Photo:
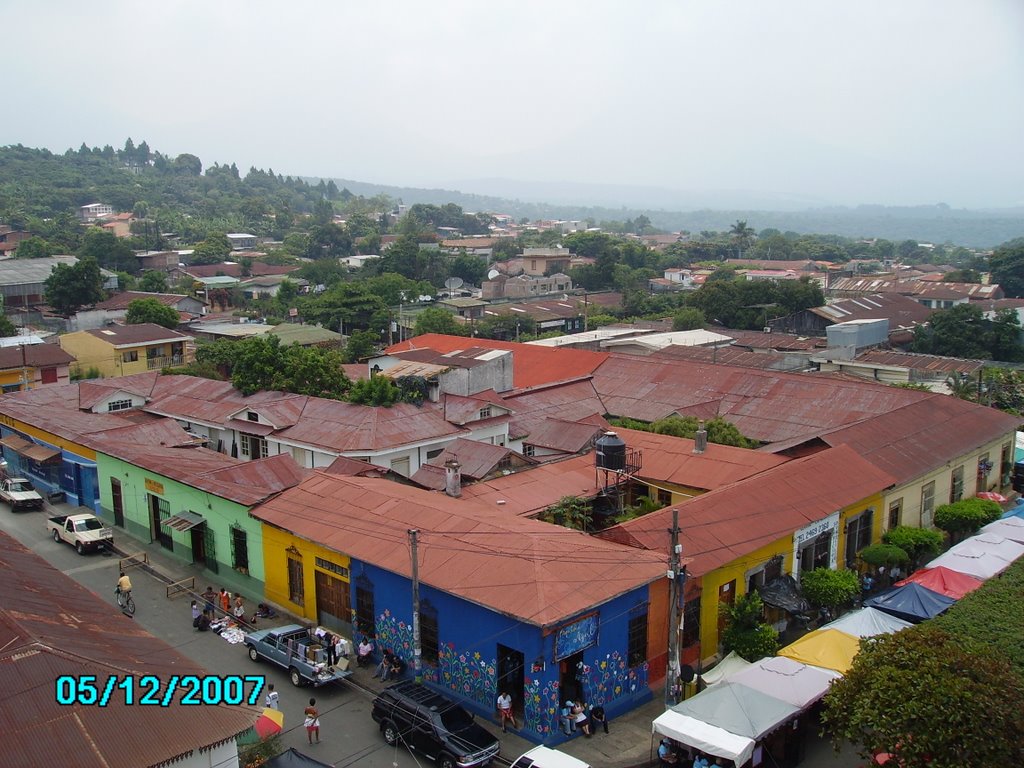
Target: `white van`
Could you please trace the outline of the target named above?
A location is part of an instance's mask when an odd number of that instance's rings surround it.
[[[590,768],[589,764],[563,752],[543,746],[538,746],[522,755],[512,763],[511,768]]]

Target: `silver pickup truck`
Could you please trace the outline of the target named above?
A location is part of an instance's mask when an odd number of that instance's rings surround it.
[[[272,662],[288,670],[291,683],[296,686],[307,684],[319,686],[351,676],[352,672],[347,669],[348,660],[343,658],[332,668],[327,665],[326,651],[310,629],[299,625],[293,624],[247,633],[244,640],[250,659],[255,662],[264,659]]]

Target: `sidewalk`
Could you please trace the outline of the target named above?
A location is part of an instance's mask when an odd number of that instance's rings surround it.
[[[662,697],[657,694],[652,701],[625,715],[609,720],[609,734],[598,732],[588,738],[579,733],[557,748],[585,762],[594,768],[635,768],[657,764],[651,722],[666,709]],[[145,552],[150,563],[138,566],[168,584],[193,576],[196,580],[196,591],[190,596],[182,595],[176,599],[187,603],[192,599],[201,599],[199,595],[208,584],[218,588],[222,582],[229,586],[229,580],[202,568],[182,562],[165,551],[159,544],[140,541],[120,529],[115,537],[115,549],[120,556]],[[855,768],[863,764],[848,746],[837,756],[827,740],[814,737],[807,741],[805,759],[799,764],[803,768]],[[510,762],[536,745],[514,732],[502,734],[495,718],[481,719],[482,724],[495,734],[501,743],[500,757]],[[361,668],[353,663],[351,682],[358,687],[376,694],[394,681],[382,682],[372,677],[374,669],[370,667]],[[259,621],[260,629],[292,623],[309,624],[308,620],[293,616],[279,606],[273,605],[278,614],[275,619]],[[90,510],[64,503],[52,505],[56,514],[73,514]],[[251,615],[261,598],[247,596],[247,615]]]

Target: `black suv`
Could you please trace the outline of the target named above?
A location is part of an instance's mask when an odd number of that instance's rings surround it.
[[[373,702],[372,717],[379,724],[382,734],[389,745],[400,743],[436,761],[439,768],[474,768],[488,765],[499,752],[500,744],[492,734],[474,722],[473,716],[459,705],[442,695],[414,681],[403,681],[384,690]]]

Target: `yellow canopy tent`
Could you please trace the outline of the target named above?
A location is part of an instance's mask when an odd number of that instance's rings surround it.
[[[859,650],[859,638],[835,629],[820,629],[806,635],[802,638],[780,650],[778,654],[802,663],[833,670],[843,675],[847,672]]]

